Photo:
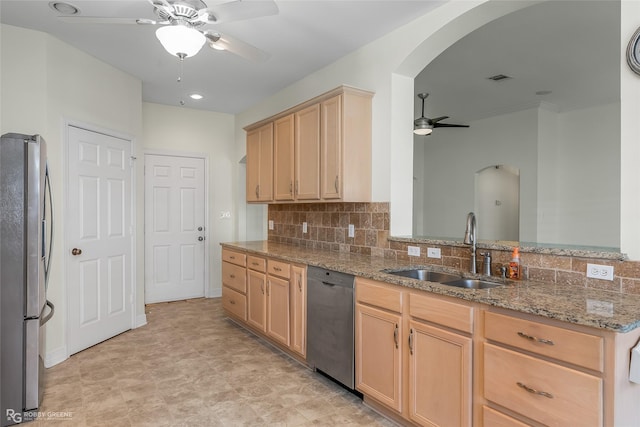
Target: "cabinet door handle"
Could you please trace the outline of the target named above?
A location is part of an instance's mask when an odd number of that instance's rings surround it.
[[[299,182],[297,179],[295,182],[295,194],[298,195],[299,193]]]
[[[264,283],[261,283],[261,291],[264,296],[265,291],[264,290]]]
[[[396,349],[398,348],[398,332],[399,332],[398,328],[398,324],[395,324],[394,333],[394,341]]]
[[[340,176],[336,175],[334,183],[334,185],[336,193],[339,193],[339,177]]]
[[[553,394],[535,389],[528,386],[520,382],[515,383],[528,392],[534,394],[552,399],[554,398]]]
[[[298,287],[300,292],[302,292],[301,284],[301,280],[299,277],[297,281]]]
[[[413,329],[410,329],[409,337],[408,340],[410,352],[411,355],[413,355],[413,333],[414,335]]]
[[[256,185],[255,194],[256,194],[256,198],[259,198],[259,185]]]
[[[269,296],[270,286],[270,281],[267,281],[266,289],[266,293],[268,297]]]
[[[519,331],[518,330],[517,335],[528,340],[533,341],[544,344],[550,345],[554,345],[554,341],[550,340],[529,335],[525,333]]]

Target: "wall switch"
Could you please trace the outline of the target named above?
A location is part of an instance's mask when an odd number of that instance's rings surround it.
[[[229,219],[231,218],[231,214],[230,211],[220,211],[220,219]]]
[[[441,257],[441,249],[439,248],[428,248],[427,251],[427,257],[432,258],[436,258],[440,259]]]
[[[421,250],[420,252],[420,247],[414,246],[408,246],[408,251],[407,251],[409,256],[420,256]]]
[[[587,263],[587,277],[600,279],[612,281],[614,280],[614,270],[613,266],[601,265],[597,264],[593,264]]]
[[[302,225],[302,233],[307,233],[308,228],[307,227],[307,222],[303,222]]]
[[[348,237],[349,237],[353,238],[355,235],[355,228],[353,224],[349,224],[348,227]]]
[[[274,222],[273,220],[269,220],[268,223],[268,229],[270,230],[274,230]]]

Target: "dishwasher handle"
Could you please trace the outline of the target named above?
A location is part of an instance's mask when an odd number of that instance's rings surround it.
[[[324,281],[320,282],[324,285],[332,287],[336,286],[336,284]]]

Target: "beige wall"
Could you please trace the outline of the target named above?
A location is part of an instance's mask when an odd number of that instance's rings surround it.
[[[1,58],[2,116],[0,120],[0,133],[15,132],[30,134],[41,134],[48,143],[48,158],[55,200],[56,234],[48,293],[48,297],[56,306],[56,314],[47,325],[47,358],[49,362],[63,360],[66,356],[66,277],[64,265],[66,248],[64,224],[65,212],[65,200],[64,175],[66,171],[64,152],[64,128],[67,121],[127,136],[133,140],[135,149],[140,149],[142,133],[141,82],[134,78],[46,34],[11,26],[1,25]]]
[[[233,230],[235,226],[236,213],[233,208],[234,169],[237,162],[234,158],[234,119],[232,115],[150,103],[143,103],[143,116],[144,152],[166,154],[194,154],[207,159],[208,170],[207,181],[208,210],[207,236],[209,276],[206,292],[206,296],[221,296],[221,242],[234,240]],[[144,192],[144,177],[140,175],[137,191],[141,199]],[[220,211],[231,211],[231,219],[220,219]],[[137,224],[144,224],[144,214],[141,208]],[[138,240],[143,241],[143,225],[138,228]],[[144,254],[137,260],[140,270],[144,265]],[[138,284],[141,293],[145,289]],[[140,167],[137,172],[142,172]]]

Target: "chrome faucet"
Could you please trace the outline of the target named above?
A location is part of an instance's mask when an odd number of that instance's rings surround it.
[[[471,246],[471,273],[477,273],[476,260],[476,236],[477,232],[476,228],[476,218],[474,212],[469,212],[467,217],[465,234],[463,243]]]

